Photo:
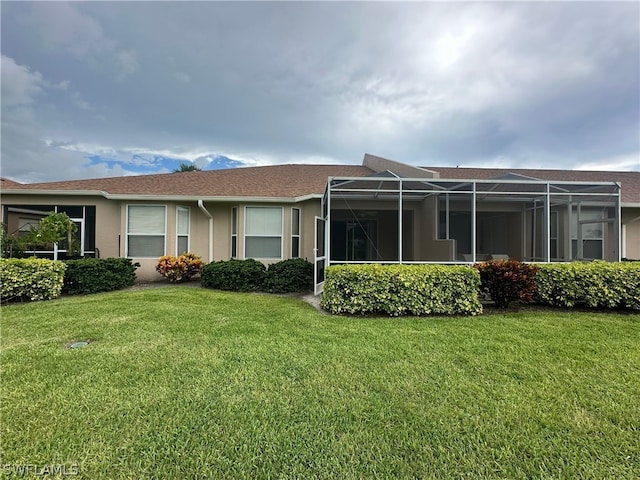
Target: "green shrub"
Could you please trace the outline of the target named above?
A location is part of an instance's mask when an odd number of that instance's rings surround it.
[[[313,264],[301,258],[288,259],[268,266],[264,289],[272,293],[306,292],[312,290],[313,286]]]
[[[201,273],[204,264],[199,256],[187,252],[178,257],[172,256],[164,256],[160,257],[156,266],[156,270],[165,278],[171,282],[176,283],[189,280],[195,276]]]
[[[65,261],[67,267],[64,278],[64,283],[63,292],[69,294],[87,294],[117,290],[126,288],[133,285],[136,277],[135,271],[139,264],[133,263],[131,259],[125,258],[111,258],[99,259],[90,258],[86,259],[70,260]]]
[[[202,271],[201,278],[203,287],[215,289],[234,291],[259,291],[263,289],[266,275],[266,267],[262,263],[252,259],[240,260],[233,259],[226,261],[222,261],[212,262],[204,266]]]
[[[556,264],[539,264],[536,279],[536,289],[535,300],[544,304],[563,307],[584,306],[592,308],[619,308],[640,309],[640,263],[634,262],[627,262],[613,263],[599,261],[588,263],[579,262]]]
[[[463,314],[470,315],[481,313],[482,307],[478,298],[478,290],[480,279],[477,270],[467,266],[423,265],[375,265],[340,265],[327,267],[321,302],[323,308],[334,314],[384,314],[389,316],[442,314],[449,315]]]
[[[518,300],[528,302],[532,301],[535,290],[535,278],[537,267],[534,265],[524,263],[514,260],[493,260],[473,265],[479,270],[481,283],[480,290],[489,295],[493,302],[500,308],[507,308],[511,302]]]
[[[5,224],[0,224],[0,257],[5,258],[15,257],[16,258],[22,258],[24,249],[23,250],[23,246],[16,235],[11,235],[7,233]]]
[[[0,295],[2,302],[30,300],[46,300],[54,298],[60,295],[62,289],[66,265],[60,261],[33,258],[23,259],[12,259],[0,258]]]

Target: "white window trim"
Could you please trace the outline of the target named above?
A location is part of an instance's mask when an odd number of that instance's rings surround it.
[[[291,207],[291,223],[290,227],[291,235],[291,243],[290,248],[291,258],[301,258],[302,242],[302,224],[301,209],[298,207]],[[298,211],[298,234],[293,234],[294,209]],[[293,243],[293,239],[298,237],[298,253],[297,257],[293,257],[293,251],[292,253]]]
[[[82,206],[82,217],[68,217],[72,222],[79,225],[78,230],[80,234],[80,256],[83,257],[87,251],[85,251],[85,229],[86,209],[86,205],[71,205],[72,206]],[[53,260],[58,260],[58,253],[67,253],[69,249],[63,249],[59,248],[58,243],[53,243],[53,250],[27,250],[27,252],[31,252],[34,254],[53,254]],[[31,226],[37,227],[41,219],[46,217],[49,212],[42,212],[42,216],[36,220],[35,217],[28,218],[18,217],[19,225],[21,220],[28,220]],[[51,205],[53,208],[53,212],[59,213],[59,208],[69,207],[70,206],[65,204],[57,205]],[[18,232],[28,232],[30,230],[24,230],[19,226]],[[27,214],[34,214],[38,212],[30,211],[32,212],[24,212]],[[35,220],[37,223],[30,223]]]
[[[181,255],[185,252],[178,251],[179,238],[186,236],[187,238],[187,252],[190,252],[190,234],[191,222],[190,207],[180,206],[176,206],[176,238],[175,247],[177,256]],[[188,230],[186,235],[178,233],[179,220],[179,210],[186,210],[188,218]],[[165,225],[165,231],[166,229],[166,223]]]
[[[166,232],[167,228],[167,205],[149,204],[126,204],[126,212],[125,225],[126,229],[125,244],[125,258],[139,258],[143,259],[148,258],[158,258],[158,256],[152,255],[154,256],[142,257],[141,256],[135,257],[131,257],[129,254],[129,244],[128,240],[130,235],[135,236],[151,236],[162,235],[164,239],[163,246],[163,252],[161,256],[165,255],[167,250],[167,236]],[[137,206],[146,207],[164,207],[164,234],[157,233],[149,234],[151,233],[139,234],[130,234],[128,230],[129,230],[129,206],[139,207]]]
[[[251,205],[250,205],[244,207],[244,221],[243,244],[243,259],[252,258],[259,260],[282,260],[283,256],[284,240],[283,242],[284,232],[284,207],[280,206]],[[279,208],[281,212],[281,230],[280,235],[247,235],[247,208]],[[275,238],[280,238],[280,257],[246,257],[246,237]]]
[[[234,259],[238,258],[238,207],[232,207],[230,219],[231,242],[229,246],[230,248],[230,258]],[[236,251],[234,256],[233,254],[233,241],[235,237],[235,241]],[[234,223],[234,216],[233,214],[235,210],[235,226]],[[235,228],[235,234],[234,231],[234,226]]]

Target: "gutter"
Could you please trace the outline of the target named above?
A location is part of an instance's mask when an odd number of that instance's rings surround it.
[[[307,195],[299,197],[278,197],[224,196],[198,196],[174,195],[154,195],[108,194],[104,197],[111,200],[125,200],[132,201],[136,200],[145,201],[200,201],[225,202],[229,203],[240,202],[271,203],[295,203],[298,201],[307,199]]]
[[[100,196],[108,198],[109,194],[105,191],[93,190],[46,190],[22,188],[20,189],[3,188],[1,193],[4,195],[51,195],[88,196]]]
[[[214,234],[213,225],[213,217],[210,213],[205,207],[202,199],[198,199],[197,204],[201,211],[208,217],[209,229],[209,239],[208,243],[209,249],[209,262],[213,262],[213,232]]]
[[[278,197],[224,196],[205,196],[171,195],[129,194],[112,194],[104,191],[90,190],[49,190],[27,189],[2,189],[2,195],[45,195],[68,196],[99,196],[109,200],[136,201],[190,201],[237,202],[278,203],[285,203],[283,204],[296,203],[312,199],[320,199],[324,196],[318,193],[310,194],[294,197]]]
[[[109,200],[146,201],[192,201],[235,202],[276,203],[287,204],[296,203],[313,199],[322,199],[324,194],[316,193],[293,197],[212,196],[198,197],[184,195],[161,195],[127,194],[111,194],[105,191],[93,190],[43,190],[23,188],[19,189],[3,188],[0,195],[45,195],[68,196],[99,196]],[[640,208],[640,201],[620,201],[621,208]],[[352,181],[379,177],[335,177],[329,176],[329,181],[334,179]],[[565,183],[588,183],[598,185],[610,185],[617,182],[561,182]],[[495,181],[462,180],[453,179],[461,183],[469,182],[484,183]],[[504,183],[523,183],[520,181],[500,181]],[[433,179],[412,179],[423,182]]]

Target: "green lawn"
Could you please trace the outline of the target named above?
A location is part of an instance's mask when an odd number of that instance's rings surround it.
[[[636,478],[640,477],[640,315],[595,313],[514,313],[467,318],[353,318],[325,316],[297,299],[253,294],[234,294],[184,287],[110,293],[2,307],[1,476],[23,464],[77,466],[79,477],[95,479],[279,478]],[[64,348],[69,341],[95,339],[94,343],[79,349]]]

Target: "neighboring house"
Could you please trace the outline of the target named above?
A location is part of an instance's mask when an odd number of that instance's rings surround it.
[[[326,264],[352,262],[453,263],[472,262],[490,258],[512,258],[525,261],[564,261],[588,259],[640,258],[640,172],[614,172],[416,167],[366,154],[362,165],[286,165],[29,184],[1,181],[2,220],[10,234],[24,230],[51,211],[65,212],[78,224],[83,256],[129,257],[142,264],[137,276],[142,280],[160,279],[154,269],[158,256],[192,251],[207,261],[235,258],[255,258],[268,263],[296,256],[316,261],[320,277]],[[65,250],[39,251],[40,257],[65,258]]]

